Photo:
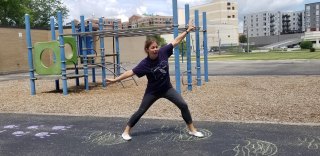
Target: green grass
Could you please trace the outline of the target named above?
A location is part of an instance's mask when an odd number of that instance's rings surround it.
[[[209,55],[208,58],[209,61],[215,61],[234,60],[281,60],[300,59],[320,59],[320,51],[313,52],[305,51],[284,52],[279,52],[273,51],[271,52],[261,52],[251,53],[253,52],[247,53],[242,52],[232,53],[224,53],[220,55],[219,54]],[[195,61],[195,56],[193,56],[191,61]],[[201,60],[203,60],[203,56],[201,56]],[[186,60],[186,57],[184,57],[184,60]],[[171,58],[172,61],[175,59]]]

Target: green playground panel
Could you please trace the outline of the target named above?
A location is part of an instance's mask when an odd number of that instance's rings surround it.
[[[72,50],[72,54],[71,58],[70,57],[71,56],[66,57],[66,61],[66,64],[69,65],[73,65],[78,63],[78,59],[76,45],[76,41],[74,37],[70,36],[64,36],[64,43],[70,45],[70,46]],[[70,59],[67,59],[68,58],[70,58]]]
[[[61,74],[61,63],[60,50],[59,45],[61,44],[57,41],[51,41],[47,42],[39,42],[35,43],[34,48],[35,52],[34,54],[34,58],[35,72],[40,75],[57,75]],[[72,56],[68,56],[69,59],[66,58],[66,64],[68,65],[72,65],[77,64],[78,60],[77,59],[76,41],[74,37],[70,36],[65,36],[64,39],[64,43],[70,45],[70,46],[72,50]],[[54,54],[56,59],[54,62],[54,64],[49,67],[46,67],[41,60],[41,57],[43,53],[46,49],[50,49],[52,50]]]
[[[35,72],[40,75],[57,75],[61,74],[61,60],[60,55],[59,42],[55,41],[50,41],[48,42],[39,42],[35,43],[34,48],[35,53],[34,54],[34,60]],[[46,49],[50,49],[52,50],[56,60],[55,59],[54,64],[48,67],[45,66],[41,60],[41,57],[43,53]]]

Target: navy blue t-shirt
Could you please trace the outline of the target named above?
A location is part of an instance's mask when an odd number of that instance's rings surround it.
[[[148,82],[147,87],[145,93],[148,94],[159,94],[164,92],[173,87],[170,81],[169,70],[168,58],[173,54],[173,45],[170,43],[159,49],[158,53],[158,57],[154,60],[153,60],[148,57],[144,59],[134,68],[131,70],[139,77],[141,77],[145,75],[147,76]]]

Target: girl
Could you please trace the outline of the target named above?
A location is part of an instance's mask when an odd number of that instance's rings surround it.
[[[108,83],[113,83],[125,79],[134,75],[136,75],[139,77],[146,75],[148,82],[146,90],[140,106],[138,110],[131,116],[123,133],[122,134],[122,138],[127,141],[132,139],[130,132],[132,128],[139,120],[142,116],[150,107],[154,102],[160,98],[165,98],[169,100],[177,106],[181,110],[182,116],[187,125],[189,130],[189,134],[198,137],[203,137],[204,135],[200,132],[197,131],[193,124],[192,119],[190,112],[186,103],[180,94],[176,92],[172,85],[170,81],[168,59],[173,53],[173,48],[179,44],[183,40],[187,34],[195,28],[191,21],[189,24],[188,29],[175,38],[172,42],[163,47],[159,49],[156,40],[148,39],[145,43],[144,49],[148,56],[144,59],[134,68],[125,72],[118,77],[114,79],[106,79]]]

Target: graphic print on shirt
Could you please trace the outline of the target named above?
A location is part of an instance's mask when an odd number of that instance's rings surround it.
[[[166,61],[161,61],[161,63],[160,63],[155,67],[151,69],[151,71],[155,79],[156,80],[160,80],[164,79],[167,73],[168,66],[168,62]]]

